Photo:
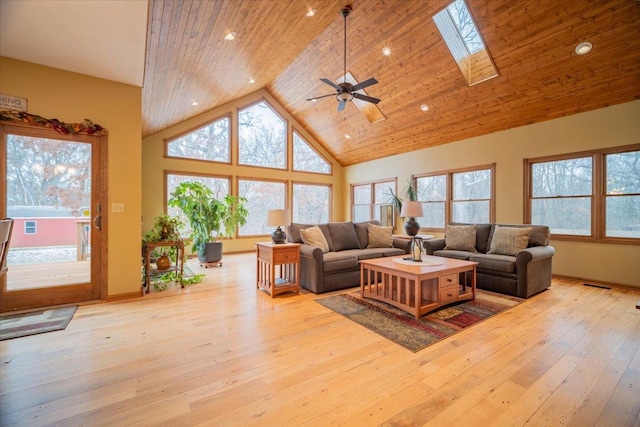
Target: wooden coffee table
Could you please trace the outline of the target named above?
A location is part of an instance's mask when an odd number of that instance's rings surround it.
[[[428,312],[451,303],[475,299],[476,283],[476,267],[478,263],[434,256],[424,256],[423,263],[415,263],[403,260],[405,256],[387,257],[360,261],[361,271],[361,292],[363,298],[369,298],[385,302],[414,315],[416,319]]]

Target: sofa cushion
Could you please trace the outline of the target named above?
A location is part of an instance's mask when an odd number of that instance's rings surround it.
[[[323,269],[325,273],[336,271],[351,269],[358,269],[359,267],[358,259],[354,251],[350,250],[345,251],[337,252],[329,252],[323,255]]]
[[[515,256],[520,251],[528,247],[529,237],[533,227],[503,227],[496,225],[491,240],[488,254],[495,254],[510,255]]]
[[[479,262],[477,268],[480,270],[487,270],[500,272],[514,274],[516,271],[516,259],[514,256],[502,255],[476,254],[471,254],[469,257],[469,261]]]
[[[362,249],[367,248],[369,242],[368,239],[368,228],[369,224],[380,225],[380,222],[377,220],[372,220],[370,221],[360,222],[354,223],[354,227],[359,241],[359,248]]]
[[[353,222],[332,222],[328,224],[333,244],[333,251],[339,251],[351,249],[359,249],[360,244],[355,229]]]
[[[477,252],[475,247],[476,241],[476,225],[447,225],[445,232],[445,246],[444,250],[456,250],[472,252]]]
[[[311,224],[293,223],[286,227],[286,232],[288,239],[291,243],[304,243],[300,234],[300,230],[316,226],[320,228],[329,246],[329,251],[333,251],[333,245],[328,224],[321,224],[317,225]]]
[[[367,248],[388,248],[393,247],[393,226],[381,226],[370,224],[368,227],[368,244]]]
[[[548,246],[550,242],[550,230],[548,226],[541,225],[519,224],[496,224],[492,227],[489,239],[489,245],[495,231],[496,226],[504,227],[521,228],[527,228],[531,227],[532,229],[531,233],[529,237],[528,247],[543,246]]]
[[[322,231],[319,227],[315,226],[304,229],[300,229],[300,233],[303,243],[312,246],[320,248],[324,253],[329,252],[329,246],[327,241]]]
[[[457,259],[464,260],[469,260],[470,255],[473,255],[473,253],[468,251],[446,250],[438,250],[433,252],[433,255],[438,256]]]

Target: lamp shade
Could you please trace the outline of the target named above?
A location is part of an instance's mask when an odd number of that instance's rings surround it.
[[[404,218],[409,217],[414,218],[423,216],[423,206],[421,202],[415,201],[405,201],[402,206],[400,216]]]
[[[290,225],[290,215],[289,210],[285,209],[281,209],[277,210],[269,210],[267,218],[267,226],[285,226]]]

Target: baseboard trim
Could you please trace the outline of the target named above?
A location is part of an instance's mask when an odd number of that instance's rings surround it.
[[[112,302],[131,299],[143,297],[143,292],[142,290],[138,292],[125,293],[119,294],[108,295],[107,300],[107,302]]]
[[[553,274],[552,277],[560,279],[565,279],[581,281],[581,282],[601,285],[609,287],[614,287],[620,289],[632,290],[636,291],[640,291],[640,287],[633,286],[614,282],[609,282],[605,281],[595,280],[588,278],[570,276]]]

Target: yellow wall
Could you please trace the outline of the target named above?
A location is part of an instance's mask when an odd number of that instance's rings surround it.
[[[56,118],[65,122],[81,122],[85,117],[109,130],[108,143],[108,200],[102,204],[109,210],[112,202],[125,204],[125,213],[108,213],[108,296],[133,294],[140,291],[141,147],[141,88],[7,58],[0,56],[0,93],[28,99],[28,112],[48,118]]]
[[[328,184],[332,186],[333,197],[336,202],[332,207],[331,220],[342,221],[343,179],[342,168],[280,105],[280,104],[263,89],[256,92],[162,131],[143,139],[143,188],[142,211],[144,219],[144,232],[150,228],[155,216],[165,211],[164,188],[164,170],[182,172],[232,176],[232,193],[237,194],[237,177],[279,180],[287,180],[289,190],[287,206],[291,207],[291,182],[302,182]],[[238,166],[236,161],[237,153],[237,110],[264,99],[289,123],[289,171],[242,166]],[[173,138],[231,113],[232,164],[222,164],[200,161],[164,157],[164,141]],[[333,175],[326,175],[291,171],[291,125],[309,143],[326,159],[332,163]],[[255,241],[267,241],[271,237],[266,236],[236,238],[224,241],[223,249],[226,253],[255,250]]]
[[[349,219],[350,202],[348,189],[350,184],[397,177],[400,191],[411,175],[451,169],[496,163],[496,223],[523,223],[523,159],[640,143],[640,100],[531,125],[525,126],[435,147],[364,163],[344,168],[343,214]],[[553,261],[553,274],[636,287],[640,287],[640,246],[556,241],[550,242],[556,249],[557,253]]]

